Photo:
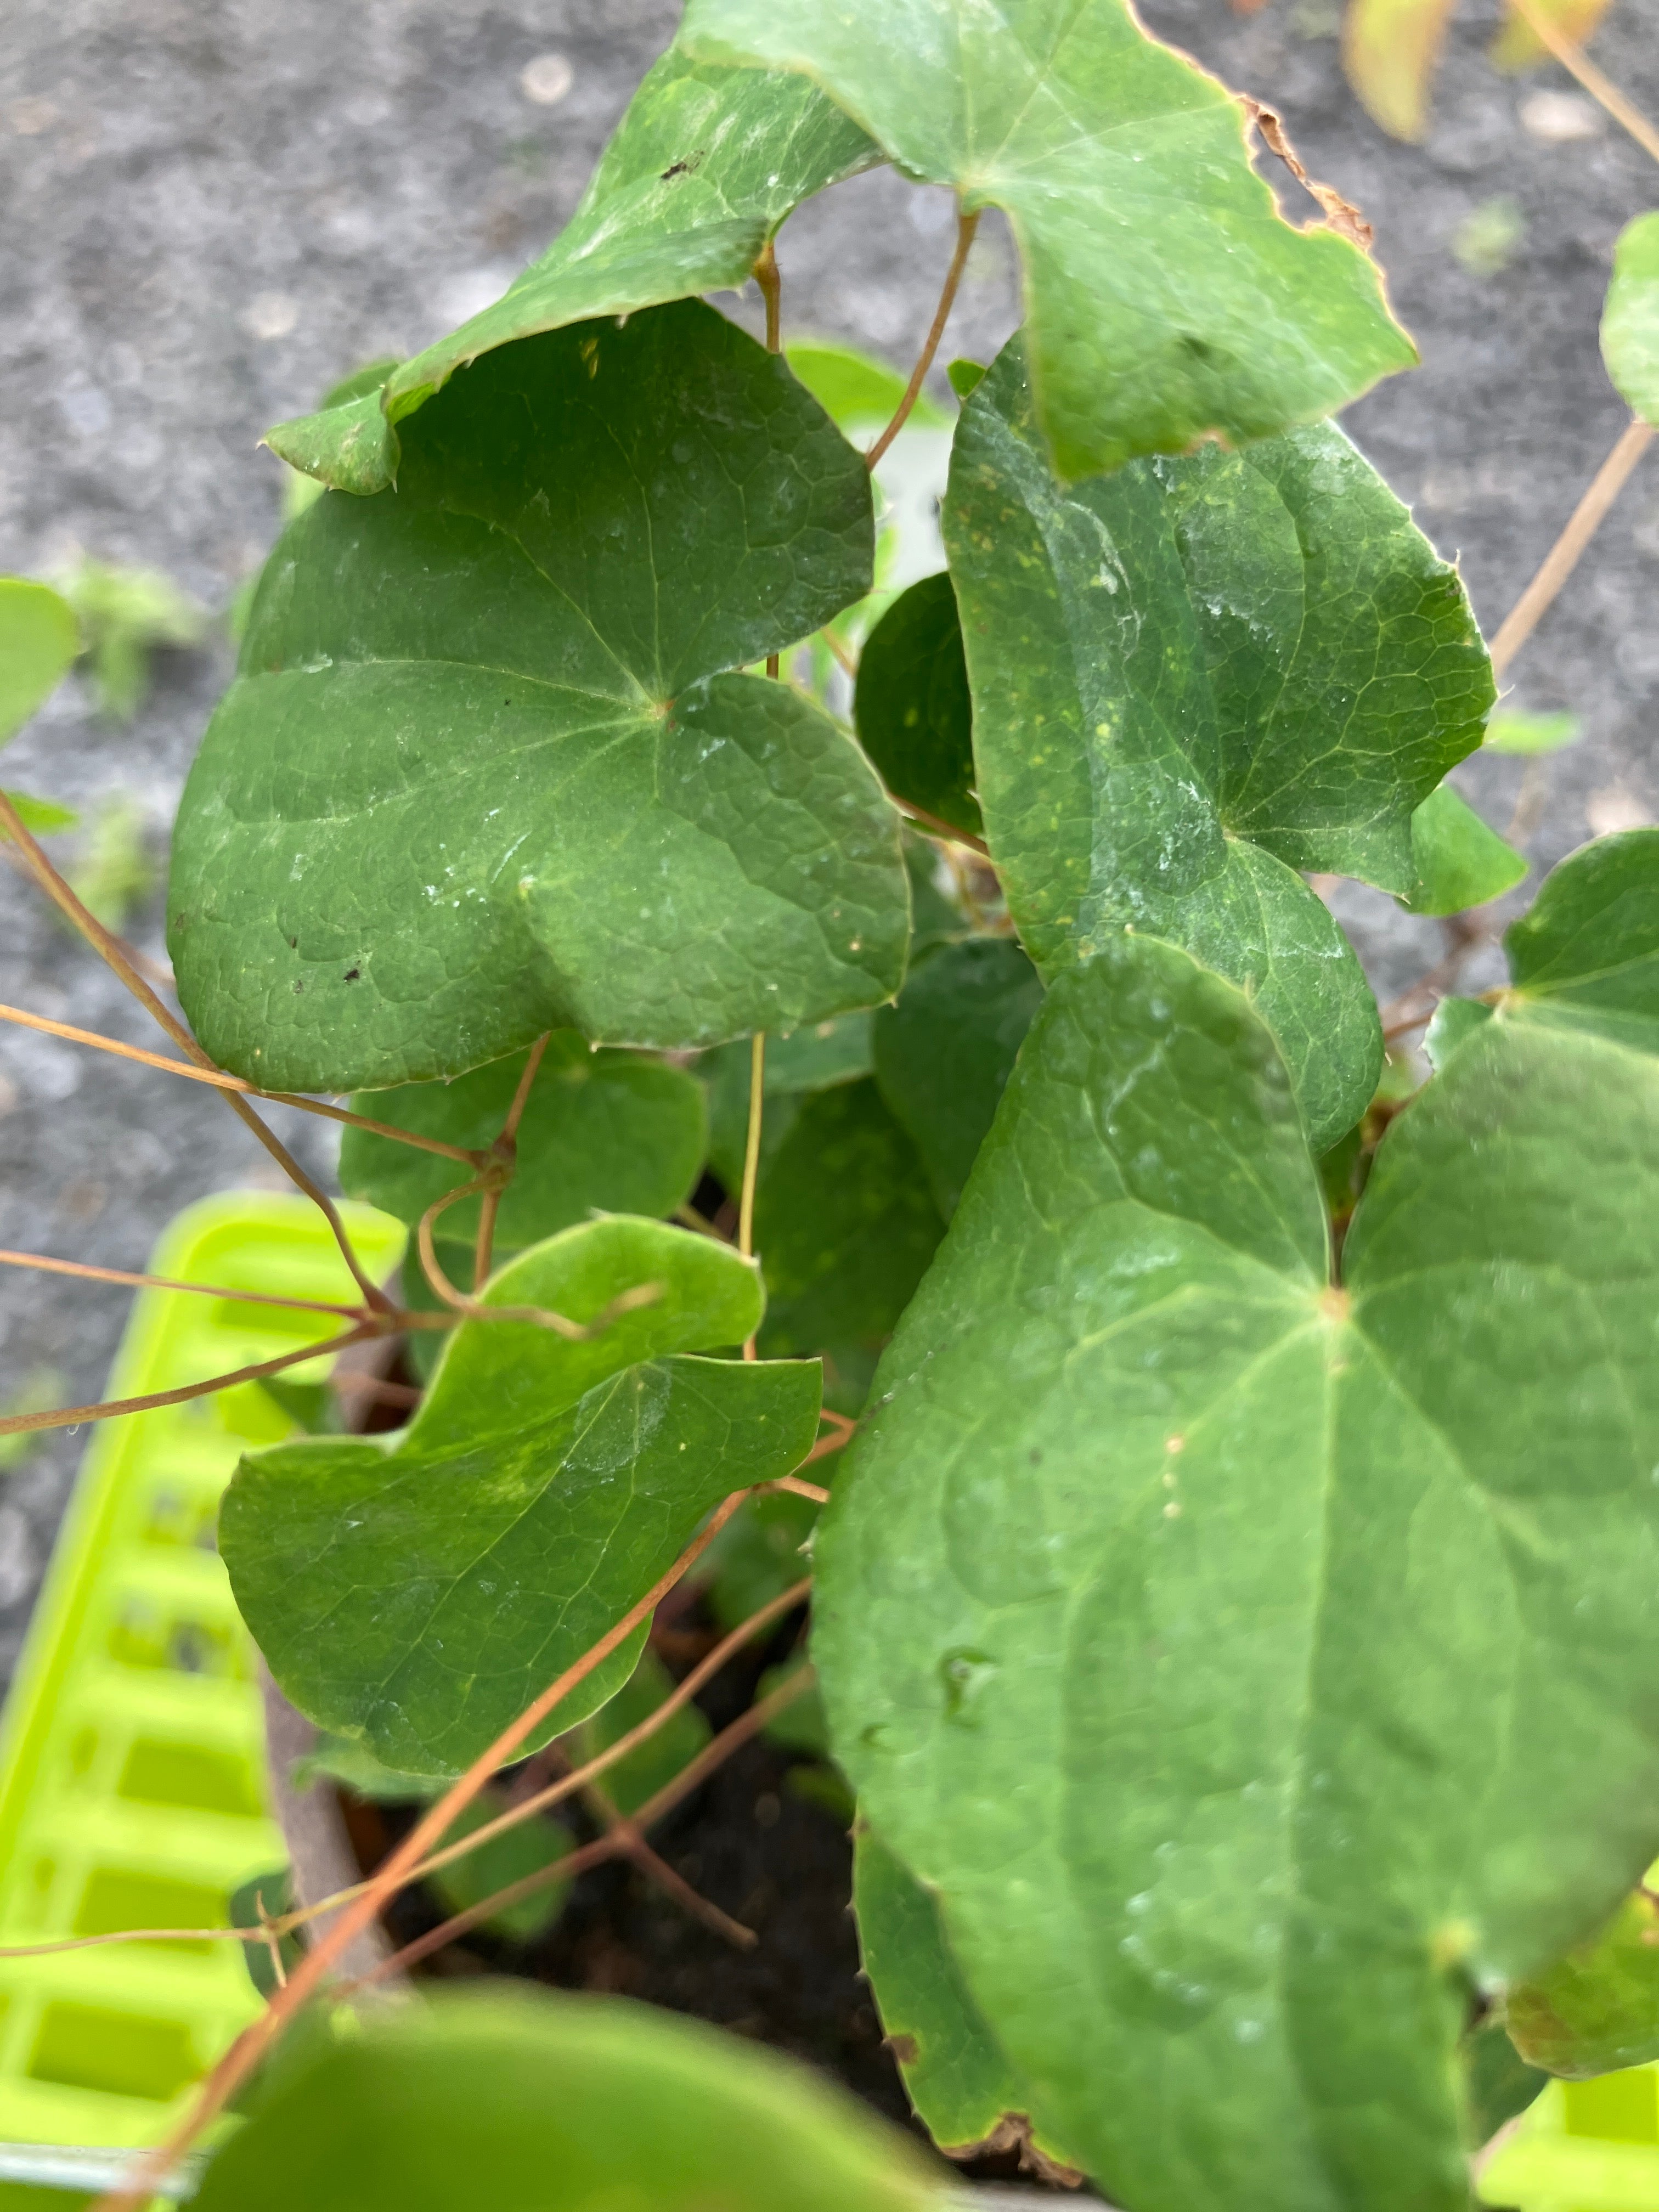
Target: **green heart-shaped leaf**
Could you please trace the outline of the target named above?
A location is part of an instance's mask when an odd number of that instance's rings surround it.
[[[1613,267],[1601,330],[1601,349],[1608,375],[1633,412],[1650,422],[1659,423],[1659,210],[1639,216],[1625,228],[1615,246]]]
[[[1022,1041],[1042,1000],[1042,983],[1024,951],[1009,939],[976,938],[933,952],[915,965],[896,1006],[878,1012],[874,1026],[876,1073],[883,1098],[916,1148],[940,1215],[949,1221],[987,1132]]]
[[[1528,872],[1528,860],[1486,823],[1449,785],[1441,784],[1416,810],[1411,818],[1412,849],[1419,880],[1414,890],[1400,899],[1406,910],[1419,915],[1443,915],[1462,912],[1498,897],[1522,879]]]
[[[348,2035],[318,2037],[314,2056],[283,2071],[250,2118],[216,2149],[194,2203],[207,2212],[944,2212],[945,2179],[905,2136],[820,2075],[757,2045],[653,2007],[608,1997],[560,1994],[497,1982],[464,1992],[438,1990],[421,2002],[368,2011]]]
[[[827,1358],[826,1393],[839,1411],[858,1413],[878,1354],[920,1283],[944,1230],[914,1146],[887,1109],[874,1081],[867,1078],[805,1096],[757,1184],[754,1240],[764,1269],[769,1310],[758,1340],[763,1352],[779,1354],[823,1353]]]
[[[967,402],[957,439],[944,521],[972,688],[978,794],[994,857],[1027,951],[1048,976],[1127,927],[1175,939],[1249,990],[1290,1064],[1315,1143],[1328,1144],[1359,1118],[1373,1091],[1382,1054],[1374,1003],[1346,938],[1297,870],[1342,872],[1407,893],[1417,883],[1411,815],[1454,763],[1477,746],[1493,692],[1488,660],[1456,573],[1436,556],[1402,507],[1337,428],[1322,424],[1230,455],[1212,446],[1183,459],[1143,462],[1066,494],[1043,454],[1018,341]]]
[[[699,55],[799,69],[821,85],[909,176],[956,187],[965,210],[1004,208],[1020,245],[1042,422],[1061,476],[1074,479],[1152,451],[1183,451],[1210,431],[1237,443],[1324,416],[1417,356],[1385,308],[1377,272],[1350,236],[1290,227],[1250,166],[1241,104],[1191,62],[1147,38],[1126,0],[1105,0],[1058,13],[1048,0],[1006,0],[989,9],[969,0],[689,0],[681,39]]]
[[[550,1237],[598,1212],[665,1217],[689,1197],[705,1155],[707,1128],[702,1089],[693,1076],[661,1060],[612,1051],[592,1052],[577,1032],[556,1032],[545,1050],[519,1127],[515,1170],[497,1209],[493,1249],[502,1255]],[[413,1085],[362,1096],[357,1108],[375,1119],[470,1150],[487,1149],[501,1131],[527,1058],[519,1053],[446,1084]],[[362,1130],[346,1127],[341,1143],[341,1188],[415,1227],[434,1202],[471,1176],[467,1167]],[[434,1226],[441,1241],[471,1244],[477,1233],[478,1200],[468,1199],[446,1210]]]
[[[1504,940],[1513,983],[1501,1001],[1504,1017],[1595,1032],[1644,1052],[1659,1054],[1659,830],[1645,827],[1593,841],[1562,861],[1547,877],[1530,909],[1507,931]]]
[[[80,651],[79,627],[73,610],[59,594],[41,584],[14,577],[0,577],[0,744],[6,742],[37,712],[70,669]]]
[[[337,489],[362,495],[380,491],[397,479],[401,458],[397,423],[422,405],[459,369],[490,350],[550,331],[744,284],[767,242],[799,202],[881,158],[868,137],[799,76],[697,63],[671,47],[641,81],[572,218],[544,254],[497,301],[401,366],[389,362],[369,391],[336,394],[319,413],[276,426],[267,441],[283,460]]]
[[[1455,2057],[1472,1984],[1496,1995],[1604,1920],[1650,1857],[1659,1807],[1652,1684],[1659,1678],[1659,1373],[1652,1339],[1659,1289],[1659,1066],[1600,1037],[1488,1022],[1390,1127],[1331,1281],[1321,1189],[1280,1054],[1243,994],[1166,944],[1121,936],[1052,984],[939,1257],[896,1335],[817,1538],[814,1644],[838,1757],[876,1831],[937,1899],[952,1954],[1044,2128],[1065,2141],[1110,2199],[1149,2212],[1227,2203],[1240,2212],[1462,2212],[1468,2188]]]
[[[923,579],[900,595],[876,626],[860,653],[854,697],[854,716],[860,742],[890,791],[949,825],[978,836],[983,825],[974,794],[971,703],[954,593],[948,574]]]
[[[526,341],[459,374],[409,426],[398,489],[367,499],[324,495],[289,527],[263,575],[234,684],[210,724],[180,805],[173,862],[169,935],[182,998],[198,1036],[221,1064],[277,1089],[366,1089],[462,1072],[560,1025],[605,1042],[686,1046],[824,1018],[890,996],[902,976],[908,912],[896,818],[854,744],[791,687],[732,672],[795,641],[869,587],[873,523],[864,465],[781,362],[700,302]]]
[[[655,1301],[611,1320],[589,1340],[572,1343],[534,1322],[465,1322],[450,1340],[431,1388],[408,1428],[388,1439],[313,1438],[245,1457],[222,1507],[220,1543],[240,1608],[286,1695],[324,1728],[362,1739],[386,1765],[417,1774],[458,1771],[618,1620],[672,1563],[706,1512],[729,1492],[786,1474],[804,1460],[816,1433],[821,1380],[816,1364],[687,1358],[693,1348],[741,1343],[758,1323],[763,1303],[757,1271],[724,1244],[653,1223],[615,1217],[570,1229],[502,1269],[483,1293],[488,1304],[540,1307],[589,1323],[631,1288],[655,1285]],[[643,1626],[555,1710],[538,1741],[574,1725],[614,1692],[634,1670]]]

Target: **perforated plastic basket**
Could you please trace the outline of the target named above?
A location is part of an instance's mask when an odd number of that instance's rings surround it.
[[[1659,2212],[1659,2066],[1646,2065],[1582,2081],[1555,2081],[1549,2083],[1482,2174],[1479,2195],[1486,2204],[1521,2212]]]
[[[0,1946],[134,1927],[225,1926],[231,1891],[285,1861],[283,1841],[267,1814],[263,1717],[252,1651],[214,1545],[218,1500],[243,1449],[287,1434],[284,1416],[256,1383],[100,1425],[86,1453],[0,1727]],[[36,1959],[0,1960],[0,2140],[115,2148],[159,2140],[189,2085],[210,2067],[258,2008],[237,1945],[117,1944]],[[169,1225],[150,1263],[155,1274],[269,1293],[350,1303],[358,1295],[321,1215],[299,1198],[236,1193],[196,1204]],[[246,1365],[339,1331],[331,1316],[148,1290],[138,1294],[110,1380],[110,1397],[145,1395]],[[371,1274],[387,1277],[402,1255],[403,1226],[368,1208],[343,1207],[351,1237]],[[58,2192],[0,2181],[0,2208],[67,2203]],[[321,1379],[322,1364],[285,1370],[295,1380]]]

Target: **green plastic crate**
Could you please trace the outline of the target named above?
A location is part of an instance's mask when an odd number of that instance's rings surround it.
[[[243,1449],[289,1432],[276,1402],[255,1383],[100,1425],[85,1455],[0,1726],[0,1946],[129,1927],[228,1925],[228,1895],[243,1881],[285,1863],[285,1845],[268,1812],[262,1705],[252,1654],[214,1545],[218,1501]],[[189,2089],[258,2008],[237,1944],[120,1944],[0,1964],[0,2141],[109,2148],[149,2146],[165,2134]],[[345,1304],[359,1296],[319,1212],[301,1198],[237,1192],[193,1205],[171,1224],[154,1253],[152,1273],[180,1279]],[[331,1316],[148,1290],[138,1294],[110,1379],[111,1397],[145,1395],[258,1362],[342,1328]],[[342,1208],[359,1255],[375,1279],[388,1277],[402,1256],[404,1227],[365,1206]],[[0,2181],[0,2212],[27,2203],[64,2207],[61,2193]],[[323,1362],[284,1370],[295,1380],[321,1380]]]
[[[1485,2203],[1520,2212],[1659,2212],[1659,2066],[1645,2065],[1581,2081],[1551,2081],[1482,2172],[1479,2194]]]

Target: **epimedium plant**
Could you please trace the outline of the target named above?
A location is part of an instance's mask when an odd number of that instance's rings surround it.
[[[921,2120],[946,2150],[1000,2140],[1139,2212],[1462,2205],[1472,2154],[1537,2082],[1659,2051],[1641,1875],[1659,1843],[1658,1489],[1659,832],[1607,837],[1563,862],[1507,938],[1511,981],[1434,1012],[1428,1079],[1402,1111],[1367,979],[1310,877],[1353,877],[1431,916],[1486,905],[1527,868],[1444,780],[1484,739],[1497,688],[1460,580],[1330,415],[1414,356],[1344,203],[1298,229],[1252,167],[1251,129],[1290,156],[1276,122],[1146,35],[1124,5],[692,0],[561,238],[495,306],[410,362],[367,371],[270,443],[316,483],[269,560],[178,814],[168,924],[185,1030],[89,916],[82,925],[245,1116],[259,1096],[350,1095],[341,1182],[410,1226],[401,1296],[365,1279],[340,1341],[406,1333],[426,1391],[401,1431],[303,1437],[248,1456],[227,1493],[219,1539],[240,1606],[281,1688],[352,1758],[415,1784],[428,1808],[224,2062],[173,2148],[243,2082],[392,1891],[623,1761],[685,1708],[704,1671],[641,1698],[640,1655],[655,1605],[700,1559],[728,1563],[720,1658],[812,1590],[811,1648],[835,1759],[858,1797],[855,1899],[866,1966]],[[713,2160],[733,2203],[769,2203],[818,2160],[827,2203],[926,2203],[937,2176],[678,2031],[522,2000],[313,2037],[270,2072],[255,2115],[210,2170],[204,2202],[472,2202],[485,2153],[563,2176],[562,2202],[703,2202]],[[787,352],[774,234],[802,199],[878,161],[957,192],[958,234],[933,331],[884,433],[858,451],[829,356]],[[1025,323],[994,364],[959,363],[941,572],[877,599],[872,473],[917,402],[982,210],[995,207],[1021,249]],[[1659,415],[1659,270],[1648,216],[1621,243],[1604,333],[1608,368],[1639,418]],[[480,1796],[503,1764],[585,1726],[580,1770],[516,1808]],[[768,302],[764,346],[702,298],[755,276]],[[394,2136],[418,2112],[392,2178],[362,2172],[362,2113]],[[473,1899],[465,1924],[568,1875],[574,1856]],[[75,904],[9,799],[0,813],[42,886]],[[640,1825],[717,1750],[696,1738],[681,1778],[626,1802]],[[20,720],[53,678],[50,638],[12,684]],[[757,1708],[762,1722],[813,1685],[795,1664]],[[571,2090],[556,2141],[543,2108],[548,2068]]]

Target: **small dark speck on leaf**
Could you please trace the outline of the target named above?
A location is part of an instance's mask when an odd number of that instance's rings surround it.
[[[306,985],[302,977],[295,981],[293,987],[294,993],[297,994],[301,994]]]
[[[919,2057],[919,2047],[915,2037],[906,2033],[889,2036],[886,2040],[896,2063],[902,2066],[915,2065]]]
[[[289,937],[288,941],[291,949],[297,949],[297,937]]]
[[[361,968],[355,967],[345,972],[344,980],[348,982],[354,982],[361,978]]]

